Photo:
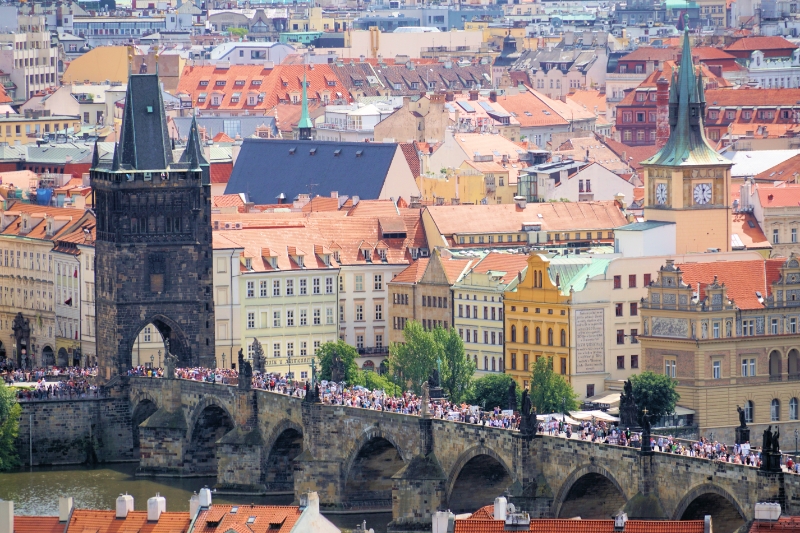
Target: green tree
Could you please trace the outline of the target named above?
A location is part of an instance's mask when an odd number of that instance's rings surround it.
[[[390,380],[388,376],[381,375],[375,372],[369,371],[364,371],[358,370],[355,384],[363,386],[370,390],[382,390],[393,396],[396,388],[394,383]]]
[[[421,385],[430,375],[437,364],[437,357],[440,353],[440,349],[432,334],[426,331],[418,321],[407,321],[404,330],[405,343],[391,343],[389,350],[389,362],[390,372],[399,378],[401,383],[407,383],[416,394],[421,393]]]
[[[577,395],[563,376],[554,372],[552,357],[540,357],[534,362],[531,379],[531,386],[530,395],[532,404],[540,414],[561,412],[566,407],[567,411],[578,409]]]
[[[649,371],[645,371],[630,378],[634,400],[639,410],[638,421],[641,425],[642,411],[646,408],[652,421],[658,418],[672,413],[681,396],[675,391],[676,381],[665,375]]]
[[[491,410],[494,406],[499,406],[503,409],[507,409],[509,385],[513,382],[513,378],[507,374],[489,374],[473,381],[468,400],[470,404],[483,406],[487,410]],[[516,404],[515,409],[519,408],[521,393],[520,389],[516,387]]]
[[[248,32],[248,28],[240,28],[236,27],[238,28],[231,28],[230,27],[229,32],[232,37],[236,37],[240,38],[246,36]]]
[[[475,365],[472,360],[468,359],[465,354],[463,342],[454,328],[446,329],[438,327],[432,332],[441,356],[441,372],[440,379],[443,390],[451,401],[459,403],[465,398],[469,390],[475,370]]]
[[[19,432],[19,419],[22,410],[20,405],[17,403],[14,388],[6,386],[0,381],[0,471],[5,471],[18,467],[20,463],[16,448],[14,442]]]
[[[339,359],[344,363],[345,373],[345,382],[349,384],[355,384],[358,377],[358,367],[355,361],[358,354],[356,349],[352,346],[341,340],[333,342],[329,342],[322,344],[317,352],[317,356],[320,370],[318,380],[332,380],[332,364],[334,355],[338,355]]]

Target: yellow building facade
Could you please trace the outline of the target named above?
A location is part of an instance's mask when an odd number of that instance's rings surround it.
[[[569,308],[571,299],[569,295],[563,295],[559,288],[559,279],[551,279],[549,271],[549,257],[539,254],[531,254],[528,259],[527,271],[524,277],[514,289],[506,292],[503,299],[505,320],[505,371],[514,379],[519,387],[529,388],[533,362],[542,357],[552,357],[554,372],[562,375],[569,381],[570,341]]]
[[[74,132],[79,132],[81,127],[81,119],[77,116],[62,116],[58,115],[34,117],[27,117],[17,114],[0,115],[0,141],[13,145],[17,142],[24,144],[34,142],[45,133],[65,132],[70,129]]]

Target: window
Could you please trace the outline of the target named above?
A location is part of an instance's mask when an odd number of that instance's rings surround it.
[[[528,326],[524,326],[523,329],[523,343],[528,345],[529,341],[529,330]],[[539,342],[539,328],[536,329],[537,335],[537,345]]]
[[[629,276],[629,288],[635,288],[637,285],[637,278],[636,274],[632,274],[630,275]]]
[[[300,309],[299,312],[299,326],[306,326],[307,324],[307,309]],[[287,313],[287,326],[289,321],[288,314],[288,310]]]
[[[313,295],[314,294],[320,294],[320,279],[318,278],[313,278],[312,283],[313,290],[312,288]]]
[[[771,402],[771,408],[770,412],[771,416],[771,421],[780,421],[780,403],[778,399],[773,399]]]
[[[150,326],[148,326],[144,328],[143,342],[151,342],[151,330]]]
[[[772,318],[771,321],[770,330],[771,334],[776,335],[778,334],[778,325],[779,323],[777,318]]]
[[[344,292],[345,290],[345,282],[344,277],[345,276],[341,275],[339,277],[339,290],[340,292]]]
[[[797,228],[792,228],[791,231],[791,242],[793,243],[797,243]]]
[[[773,242],[774,244],[778,244],[779,242],[779,230],[777,229],[773,229]]]
[[[517,326],[513,325],[511,327],[511,342],[515,342],[517,341],[516,336],[516,327]],[[459,316],[461,316],[460,313]]]
[[[254,329],[255,327],[255,313],[253,312],[248,312],[247,315],[247,328],[250,329]]]
[[[586,387],[586,395],[589,399],[595,395],[595,388],[594,384],[587,384]]]
[[[720,323],[716,322],[713,325],[713,338],[717,339],[720,338]]]
[[[621,276],[619,275],[615,275],[613,279],[614,285],[614,289],[621,289]]]
[[[280,280],[273,280],[273,296],[280,296],[281,290],[281,285]]]
[[[631,360],[630,367],[631,369],[635,369],[639,367],[638,360],[639,356],[637,355],[631,355]]]
[[[375,274],[374,277],[374,289],[375,291],[379,291],[383,290],[382,285],[382,274]]]
[[[279,310],[274,310],[273,313],[273,327],[281,327],[281,311]]]
[[[721,361],[713,361],[712,364],[712,375],[713,379],[721,379]]]
[[[742,320],[742,332],[743,336],[753,336],[755,333],[755,322],[754,318],[749,320]]]
[[[651,281],[651,274],[647,273],[643,275],[643,283],[645,287],[650,285]]]
[[[332,294],[333,292],[333,279],[332,277],[328,277],[326,278],[326,282],[325,284],[326,288],[325,290],[326,294]]]
[[[562,329],[560,333],[560,344],[562,347],[566,347],[566,330]]]
[[[314,309],[313,310],[313,325],[320,325],[321,323],[321,309],[317,308],[316,308]]]
[[[333,308],[328,307],[330,308],[326,308],[326,324],[330,325],[334,323],[334,319]]]
[[[255,294],[255,282],[253,281],[247,281],[246,288],[246,297],[249,298],[253,298]]]
[[[619,346],[620,345],[624,344],[625,339],[624,330],[622,329],[618,329],[616,335],[616,342]]]
[[[741,372],[742,377],[749,377],[747,376],[754,377],[756,374],[756,359],[752,358],[748,359],[742,359]]]
[[[798,399],[794,396],[789,403],[789,420],[798,420]]]
[[[355,316],[356,316],[355,320],[358,321],[363,321],[363,304],[356,304],[355,309]]]
[[[630,316],[638,316],[638,303],[634,302],[630,304]]]
[[[553,346],[553,330],[552,328],[548,328],[548,344],[549,346]]]
[[[752,424],[754,415],[754,407],[753,402],[749,400],[745,402],[744,411],[745,421]]]
[[[289,308],[286,312],[286,325],[289,326],[294,326],[294,310]]]
[[[791,334],[797,333],[797,317],[793,317],[789,319],[789,333],[793,333]]]
[[[624,369],[625,367],[625,356],[617,356],[617,369]]]
[[[638,329],[631,329],[631,334],[630,332],[631,340],[631,344],[638,344]]]
[[[382,304],[376,304],[375,307],[375,320],[383,320],[382,315]]]
[[[302,295],[307,295],[307,279],[303,278],[299,280],[299,294]]]
[[[512,370],[516,370],[517,366],[517,354],[515,353],[511,353],[511,368]]]
[[[621,303],[616,303],[615,306],[615,316],[620,317],[624,316],[623,315],[623,304]]]
[[[523,370],[525,371],[529,371],[529,354],[523,354]]]
[[[673,378],[677,376],[676,369],[675,359],[664,359],[664,373],[668,377]]]
[[[294,295],[294,280],[292,279],[287,279],[286,282],[286,296],[290,296]]]
[[[260,283],[260,297],[268,297],[268,284],[267,280],[261,280]]]
[[[535,344],[541,344],[541,330],[538,326],[535,330]],[[527,341],[527,327],[525,327],[526,339],[526,343]]]

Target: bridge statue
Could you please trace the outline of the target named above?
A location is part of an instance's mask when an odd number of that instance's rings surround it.
[[[624,384],[624,389],[620,399],[619,416],[620,414],[620,425],[627,427],[634,427],[638,426],[637,417],[638,409],[635,403],[632,390],[632,385],[630,380],[626,380]]]
[[[641,451],[644,453],[652,453],[651,438],[651,423],[650,416],[646,408],[645,408],[641,417],[642,422],[641,424],[642,428],[641,443]]]
[[[744,409],[737,405],[737,408],[739,420],[739,427],[735,427],[735,442],[738,444],[743,444],[750,441],[750,428],[747,427],[745,413]]]
[[[253,372],[251,362],[244,360],[243,351],[240,347],[238,354],[239,369],[238,388],[241,390],[248,390],[251,388],[251,384]]]
[[[743,428],[747,427],[744,410],[738,405],[737,404],[737,408],[739,419],[740,425],[739,427]]]
[[[164,341],[165,347],[164,365],[165,365],[164,377],[167,379],[176,379],[175,373],[178,357],[170,352],[170,344],[169,339]]]
[[[516,382],[512,379],[509,385],[507,396],[507,409],[514,412],[517,408],[516,391]]]
[[[533,425],[531,419],[532,403],[527,389],[524,389],[522,395],[522,404],[521,408],[519,429],[520,433],[527,435],[533,435],[536,431],[535,419]]]

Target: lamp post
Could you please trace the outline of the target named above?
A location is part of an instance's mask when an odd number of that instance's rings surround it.
[[[798,448],[798,429],[796,429],[794,430],[795,442],[795,449],[794,453],[795,457],[795,461],[797,460]]]
[[[151,362],[151,370],[154,370],[153,365],[154,359],[154,355],[151,354],[150,358]],[[152,372],[151,376],[152,374],[154,377],[155,372]]]
[[[225,359],[226,361],[226,355],[223,351],[222,356],[223,368],[226,368]]]
[[[287,353],[287,360],[289,371],[286,379],[290,381],[290,396],[293,392],[292,388],[291,383],[293,380],[293,376],[291,370],[291,365],[292,355],[291,355]]]
[[[161,361],[162,351],[160,350],[158,350],[158,366],[160,369],[161,365]]]

